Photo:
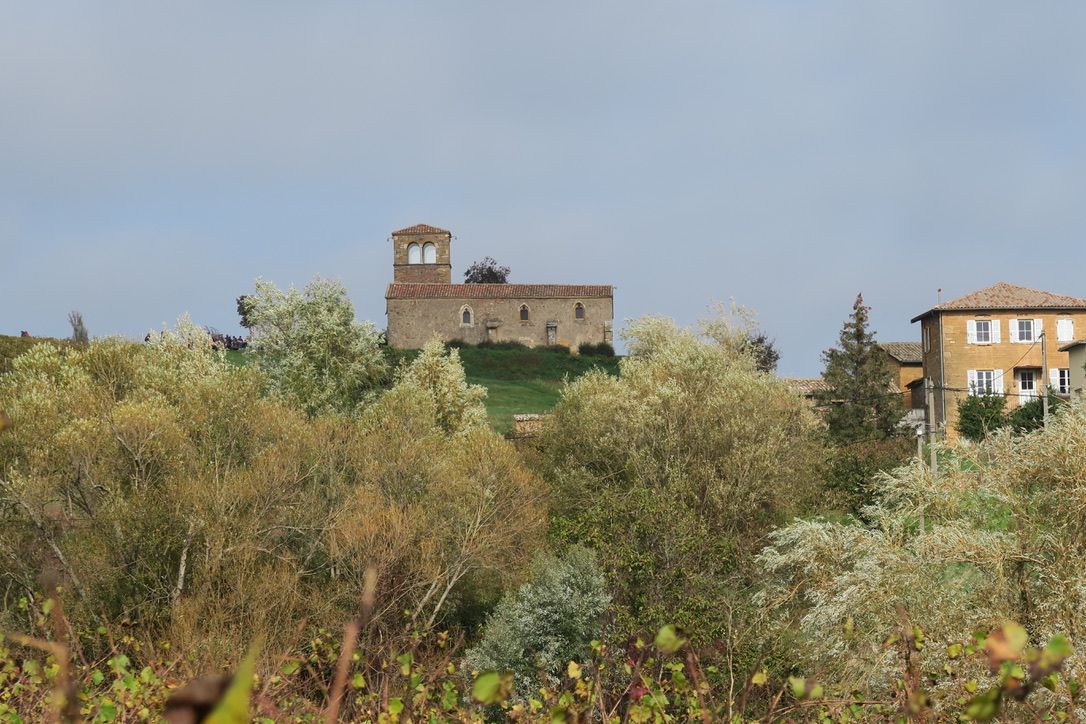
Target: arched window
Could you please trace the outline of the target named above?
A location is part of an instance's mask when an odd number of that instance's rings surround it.
[[[412,243],[408,245],[407,253],[408,251],[408,264],[420,264],[422,259],[421,254],[421,246],[417,243]]]
[[[522,304],[519,311],[520,321],[529,321],[530,317],[529,309],[527,305]]]
[[[579,320],[585,319],[585,309],[582,303],[579,302],[575,304],[575,318]]]
[[[464,326],[473,326],[473,313],[470,307],[464,306],[461,311],[461,324]]]
[[[423,247],[423,263],[428,264],[436,264],[436,246],[432,243],[426,243]]]

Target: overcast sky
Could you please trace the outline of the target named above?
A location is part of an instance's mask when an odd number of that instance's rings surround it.
[[[0,2],[0,333],[67,336],[66,312],[81,309],[92,334],[139,335],[187,311],[200,323],[238,332],[234,301],[258,276],[300,286],[317,273],[343,281],[361,317],[385,326],[383,291],[391,276],[390,230],[420,222],[453,230],[454,280],[474,260],[489,254],[513,269],[512,281],[614,283],[617,320],[658,312],[691,323],[716,299],[751,305],[782,351],[782,374],[818,375],[821,350],[832,344],[858,290],[864,293],[882,341],[919,339],[909,319],[935,303],[1002,280],[1086,297],[1086,3],[958,2],[645,2],[580,0],[567,2],[216,2]]]

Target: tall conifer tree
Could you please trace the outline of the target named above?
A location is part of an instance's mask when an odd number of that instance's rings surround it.
[[[837,347],[823,352],[825,389],[816,394],[816,399],[824,407],[826,420],[831,434],[838,442],[846,443],[871,439],[885,439],[898,432],[898,425],[904,413],[901,395],[892,393],[893,372],[883,351],[877,344],[874,333],[868,329],[870,308],[864,304],[862,294],[858,294],[851,314],[841,330]]]

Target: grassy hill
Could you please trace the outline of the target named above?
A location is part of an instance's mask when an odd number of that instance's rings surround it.
[[[514,414],[547,412],[558,402],[562,384],[565,379],[573,379],[596,367],[614,375],[618,374],[618,357],[600,356],[572,356],[565,348],[483,347],[467,347],[458,349],[469,383],[485,386],[488,391],[486,405],[492,426],[502,433],[511,431]],[[417,355],[417,350],[399,350],[387,349],[386,353],[393,367],[411,360]],[[244,352],[225,352],[229,361],[236,364],[245,364]]]
[[[459,351],[469,382],[487,387],[488,393],[486,404],[492,426],[499,432],[508,432],[512,427],[513,414],[547,412],[558,401],[563,380],[575,378],[596,367],[612,374],[618,375],[618,358],[606,356],[572,356],[563,348],[485,347],[462,347]],[[0,335],[0,374],[10,368],[10,360],[34,344],[42,341],[62,345],[65,341],[42,338],[21,338]],[[392,366],[411,360],[418,351],[389,349],[385,351]],[[231,351],[223,354],[232,364],[246,364],[245,352]]]
[[[565,379],[574,379],[594,368],[599,368],[611,374],[618,375],[618,357],[598,356],[573,356],[563,348],[483,347],[460,347],[459,352],[469,383],[485,386],[488,391],[486,405],[492,426],[499,432],[508,432],[512,427],[513,414],[547,412],[558,401],[562,384]],[[392,363],[412,358],[416,353],[411,351],[388,350]]]

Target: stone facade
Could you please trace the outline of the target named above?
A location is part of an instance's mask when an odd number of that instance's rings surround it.
[[[583,344],[613,343],[613,288],[607,285],[529,284],[451,284],[451,232],[424,225],[417,225],[393,233],[394,259],[394,280],[386,290],[387,342],[394,348],[420,348],[436,334],[444,340],[476,344],[483,342],[520,342],[527,346],[560,345],[576,350]],[[426,256],[426,244],[432,244],[431,257]]]
[[[933,380],[936,425],[944,430],[947,438],[953,441],[957,436],[957,404],[978,384],[988,384],[989,372],[993,390],[1007,394],[1009,408],[1026,403],[1050,385],[1058,389],[1062,375],[1070,375],[1071,363],[1068,352],[1059,349],[1068,342],[1060,336],[1072,338],[1086,330],[1086,300],[1051,295],[1031,297],[1017,292],[1033,292],[1039,295],[1048,294],[1009,285],[996,286],[932,309],[912,320],[921,322],[924,376]],[[987,293],[1001,286],[1005,299],[996,295],[987,307],[979,307],[973,302],[983,302]],[[1017,340],[1018,319],[1033,329],[1029,340]],[[1046,338],[1047,365],[1042,365],[1041,332]],[[978,321],[984,333],[977,335]]]

